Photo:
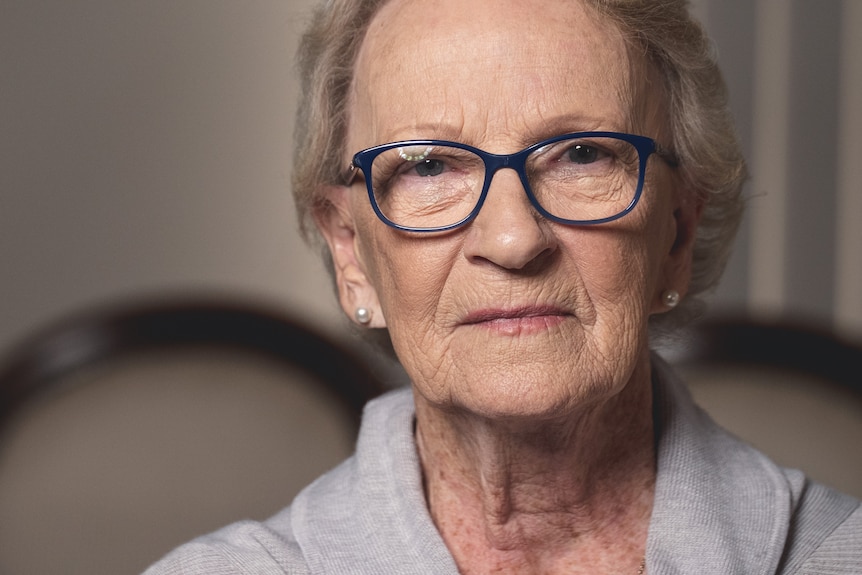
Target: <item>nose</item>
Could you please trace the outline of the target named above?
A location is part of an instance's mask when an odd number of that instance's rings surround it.
[[[534,210],[516,172],[511,169],[500,169],[493,177],[485,200],[476,218],[470,223],[464,247],[466,258],[475,261],[487,261],[506,269],[520,270],[556,249],[557,243],[556,237],[545,219]]]

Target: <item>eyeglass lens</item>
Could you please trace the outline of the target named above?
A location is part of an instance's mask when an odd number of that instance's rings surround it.
[[[625,211],[635,198],[639,176],[639,155],[635,146],[626,140],[610,137],[591,137],[566,139],[537,148],[526,157],[522,170],[515,166],[525,177],[537,203],[550,214],[561,219],[586,222],[612,217]],[[375,201],[383,215],[397,225],[414,228],[440,228],[456,224],[469,216],[480,200],[486,177],[486,165],[482,157],[467,149],[443,145],[396,146],[379,154],[373,161],[371,179]]]

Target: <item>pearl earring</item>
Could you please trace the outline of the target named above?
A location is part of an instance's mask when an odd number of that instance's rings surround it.
[[[360,307],[355,310],[354,316],[356,320],[359,324],[366,325],[371,321],[371,317],[372,313],[368,308]]]
[[[677,291],[673,290],[667,290],[662,293],[662,300],[665,305],[669,308],[674,308],[679,304],[680,300],[680,295]]]

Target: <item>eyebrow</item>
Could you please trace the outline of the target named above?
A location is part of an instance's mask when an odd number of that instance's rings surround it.
[[[534,127],[528,127],[523,136],[514,143],[519,149],[561,134],[568,133],[591,131],[607,131],[626,132],[630,131],[628,124],[623,125],[616,120],[610,121],[578,114],[562,114],[545,118]],[[387,143],[408,140],[419,140],[424,139],[445,140],[470,144],[481,148],[484,142],[477,142],[472,138],[465,137],[465,130],[463,125],[456,126],[452,124],[440,123],[423,123],[384,132],[386,137],[365,147]],[[482,130],[484,135],[488,134],[488,130]]]
[[[457,127],[451,124],[437,123],[423,123],[393,130],[386,132],[386,138],[381,143],[385,143],[397,141],[421,139],[438,139],[456,141],[463,137],[464,133],[463,127]]]

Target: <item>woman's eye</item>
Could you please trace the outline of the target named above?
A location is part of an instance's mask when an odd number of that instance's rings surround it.
[[[436,176],[442,174],[445,168],[445,165],[443,161],[434,159],[426,159],[415,165],[416,174],[422,177]]]
[[[595,162],[607,155],[598,148],[593,146],[581,144],[577,144],[568,149],[565,154],[565,158],[570,161],[577,164],[587,164]]]

